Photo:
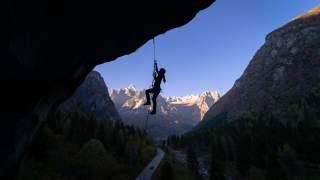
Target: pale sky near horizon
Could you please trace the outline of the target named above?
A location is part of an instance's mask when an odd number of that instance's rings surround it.
[[[239,78],[255,53],[262,45],[267,34],[285,24],[294,17],[305,13],[320,4],[320,0],[243,0],[239,1],[231,0],[217,0],[212,6],[201,12],[190,22],[185,26],[171,30],[166,33],[156,37],[157,57],[160,66],[167,69],[167,83],[162,86],[164,96],[182,96],[190,94],[199,94],[205,91],[213,91],[217,90],[220,94],[226,93],[233,85],[235,80]],[[114,61],[97,66],[95,69],[101,73],[104,78],[109,89],[118,89],[126,87],[130,84],[134,84],[139,89],[144,89],[149,87],[152,79],[153,57],[153,51],[152,42],[151,40],[135,52],[129,55],[121,57]]]

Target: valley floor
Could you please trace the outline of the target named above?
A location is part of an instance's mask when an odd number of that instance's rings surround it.
[[[181,158],[179,160],[175,157],[175,153],[173,151],[166,148],[164,148],[164,149],[166,153],[159,167],[152,178],[152,180],[194,180],[198,179],[192,174],[191,174],[186,165]]]
[[[209,165],[208,158],[206,157],[198,157],[197,159],[199,163],[199,168],[198,170],[200,175],[203,180],[208,180],[209,178]],[[180,150],[174,150],[172,149],[170,150],[176,160],[178,161],[186,167],[187,167],[187,156],[185,152]]]

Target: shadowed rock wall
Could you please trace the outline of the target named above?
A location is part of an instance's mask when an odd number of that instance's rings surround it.
[[[0,44],[0,79],[1,85],[0,100],[0,140],[1,144],[0,153],[0,177],[14,174],[18,160],[23,154],[27,145],[31,142],[34,135],[42,122],[46,120],[48,113],[67,97],[71,96],[87,75],[97,64],[113,60],[120,56],[131,53],[153,37],[170,29],[181,26],[188,22],[201,10],[209,6],[215,0],[157,0],[153,1],[145,0],[136,1],[94,0],[4,0],[1,5],[0,12],[1,23]]]

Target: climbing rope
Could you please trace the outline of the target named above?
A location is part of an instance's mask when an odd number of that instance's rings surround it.
[[[153,88],[156,74],[156,66],[157,62],[156,57],[156,45],[155,38],[153,38],[153,62],[154,60],[153,65],[153,71],[152,76],[153,78],[152,83],[152,87],[150,88]],[[147,115],[145,123],[145,128],[144,128],[147,133],[148,125],[149,116],[151,108],[149,108],[147,112]]]
[[[152,75],[153,79],[152,81],[151,88],[153,88],[154,83],[154,79],[156,75],[156,66],[157,62],[156,57],[156,47],[155,38],[153,38],[153,62],[154,60],[153,65],[153,71]]]
[[[153,38],[153,44],[154,54],[153,52],[154,56],[154,63],[156,63],[156,51],[155,38]]]
[[[148,122],[149,118],[150,110],[149,108],[147,111],[147,117],[145,123],[145,127],[144,129],[147,133],[148,127]]]

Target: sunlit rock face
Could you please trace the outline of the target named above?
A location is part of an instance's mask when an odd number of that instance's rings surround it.
[[[320,8],[316,8],[305,15],[296,18],[284,26],[271,33],[267,36],[265,44],[260,48],[253,58],[243,74],[235,83],[231,90],[218,101],[206,114],[203,122],[197,127],[214,127],[227,119],[231,119],[241,113],[252,110],[263,112],[276,112],[280,113],[296,100],[303,97],[315,86],[320,83]]]
[[[145,91],[136,89],[132,84],[127,87],[119,90],[110,90],[110,96],[119,112],[122,118],[125,123],[134,125],[141,128],[145,128],[155,139],[166,139],[170,135],[174,134],[179,135],[191,130],[196,124],[200,122],[204,115],[214,103],[218,101],[220,97],[219,93],[215,91],[211,92],[205,92],[198,95],[189,95],[181,97],[164,97],[160,94],[157,99],[157,114],[148,117],[148,122],[146,121],[149,106],[142,105],[146,102]]]
[[[60,102],[71,96],[87,75],[97,64],[113,60],[120,56],[131,53],[153,37],[173,28],[181,26],[187,23],[201,10],[209,6],[215,0],[190,0],[184,1],[170,0],[113,1],[91,0],[3,0],[1,8],[0,56],[1,60],[0,73],[1,90],[0,115],[1,119],[0,134],[0,141],[2,145],[0,149],[0,177],[14,174],[18,160],[22,157],[26,147],[32,140],[41,122],[45,121],[48,113],[57,107]]]

